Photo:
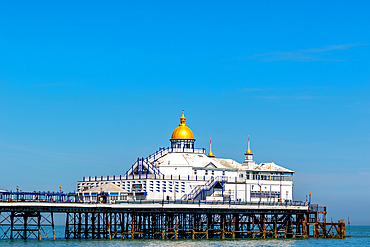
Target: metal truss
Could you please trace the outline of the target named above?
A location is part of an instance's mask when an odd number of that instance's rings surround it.
[[[0,212],[0,239],[35,239],[39,240],[46,239],[55,239],[55,232],[53,214],[52,212],[47,213],[47,212],[42,213],[40,212],[17,212],[11,211],[13,212]]]
[[[139,208],[115,209],[94,207],[96,208],[57,208],[52,210],[60,213],[64,211],[66,215],[65,239],[203,239],[225,239],[254,238],[264,239],[269,238],[306,238],[310,237],[321,238],[345,238],[345,222],[341,221],[337,223],[326,222],[326,207],[322,211],[277,209],[276,210],[250,209],[244,210],[215,208],[211,209],[177,208],[168,209],[158,208]],[[0,239],[55,239],[53,213],[50,208],[26,207],[21,207],[16,210],[6,210],[0,211]]]

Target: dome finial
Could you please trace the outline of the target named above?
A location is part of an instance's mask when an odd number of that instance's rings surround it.
[[[214,157],[216,156],[212,153],[211,144],[211,137],[210,140],[210,151],[207,156],[210,157]]]
[[[182,116],[180,118],[180,122],[179,126],[186,126],[186,122],[185,124],[186,119],[184,115],[184,110],[182,110]]]

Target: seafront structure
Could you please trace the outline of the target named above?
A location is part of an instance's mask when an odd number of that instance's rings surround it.
[[[45,192],[0,192],[0,239],[55,239],[54,213],[63,213],[66,217],[64,238],[69,239],[139,239],[202,239],[217,238],[222,239],[233,238],[303,238],[312,237],[335,238],[345,238],[345,222],[342,220],[336,223],[326,221],[326,207],[311,204],[306,201],[294,201],[292,196],[293,182],[293,171],[280,166],[273,162],[257,164],[253,159],[249,138],[244,161],[240,163],[232,159],[215,157],[211,149],[207,155],[205,149],[196,149],[193,131],[186,125],[186,119],[183,112],[179,125],[173,132],[170,139],[171,147],[161,149],[145,158],[139,158],[124,175],[85,177],[77,183],[78,189],[77,193]]]
[[[280,166],[272,162],[256,164],[250,148],[250,141],[248,137],[248,148],[244,154],[246,158],[241,164],[232,159],[215,157],[211,150],[207,156],[204,148],[195,148],[195,140],[193,132],[186,124],[186,119],[183,111],[179,126],[173,131],[170,139],[171,147],[161,149],[145,158],[139,158],[124,175],[84,177],[82,181],[78,181],[78,195],[80,200],[84,202],[115,201],[119,202],[125,200],[155,200],[159,199],[176,200],[236,201],[247,202],[279,202],[292,201],[293,171]],[[109,184],[112,190],[102,189]]]

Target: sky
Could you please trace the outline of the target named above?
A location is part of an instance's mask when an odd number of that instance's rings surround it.
[[[368,15],[370,3],[364,1],[218,1],[6,1],[0,1],[0,162],[1,172],[0,189],[15,190],[17,183],[23,191],[54,190],[74,191],[84,176],[123,175],[139,157],[146,157],[162,147],[168,147],[172,131],[178,126],[181,111],[185,110],[188,126],[193,130],[198,148],[207,148],[212,137],[212,151],[216,156],[243,161],[249,134],[255,162],[274,162],[284,167],[294,170],[294,200],[305,200],[307,194],[312,191],[312,203],[327,205],[329,219],[337,220],[350,218],[351,224],[370,225],[370,216],[367,212],[370,201],[370,134],[369,130],[370,114],[370,19]]]

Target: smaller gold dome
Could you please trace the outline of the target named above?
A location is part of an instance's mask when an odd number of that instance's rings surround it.
[[[246,152],[246,153],[243,154],[245,155],[253,155],[253,154],[249,148]]]
[[[211,152],[209,152],[207,156],[210,157],[215,157],[215,155]]]
[[[180,119],[180,123],[178,127],[174,130],[172,134],[171,139],[194,139],[194,135],[190,128],[187,127],[185,121],[186,119],[184,115],[184,111],[183,109],[182,115]]]

